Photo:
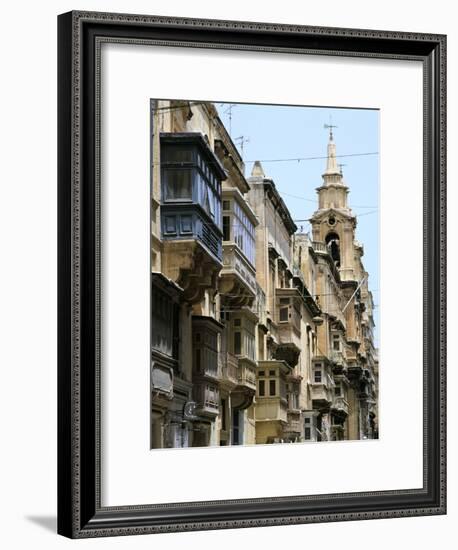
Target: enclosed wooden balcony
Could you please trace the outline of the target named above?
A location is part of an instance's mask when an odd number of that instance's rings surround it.
[[[151,369],[151,390],[153,396],[164,396],[169,399],[173,399],[173,393],[174,373],[173,368],[164,366],[157,363],[153,362]]]
[[[275,292],[276,294],[276,313],[275,317],[277,328],[277,333],[278,345],[275,354],[276,359],[284,360],[292,367],[297,365],[302,347],[301,344],[301,303],[302,299],[296,288],[277,288]]]
[[[255,269],[250,263],[235,243],[227,242],[223,242],[223,267],[220,273],[220,279],[219,288],[222,298],[233,307],[242,307],[246,305],[251,305],[255,300],[257,291],[256,284],[256,274]]]
[[[291,372],[291,368],[287,362],[282,360],[268,360],[266,361],[258,361],[257,374],[256,415],[256,421],[278,421],[286,425],[287,421],[287,413],[288,407],[287,403],[286,380],[287,375]]]
[[[330,388],[326,384],[313,382],[311,385],[311,392],[313,407],[319,409],[328,409],[332,402],[332,392]]]
[[[313,409],[316,409],[322,411],[329,411],[333,400],[333,383],[330,374],[330,365],[324,358],[320,358],[313,361],[313,370],[311,386],[311,393]]]
[[[232,408],[240,410],[245,409],[251,405],[256,391],[256,362],[244,356],[237,356],[231,353],[227,352],[221,355],[221,377],[220,386],[231,392],[231,398]]]
[[[185,301],[196,303],[201,300],[206,289],[214,287],[216,278],[222,266],[221,182],[227,177],[218,159],[200,133],[162,133],[160,137],[161,149],[161,201],[160,206],[162,247],[162,272],[183,288]]]
[[[218,360],[218,339],[224,326],[212,317],[206,316],[192,316],[193,363],[193,378],[204,378],[210,381],[219,381],[221,377],[220,363]]]
[[[251,306],[256,296],[256,290],[255,252],[256,248],[255,239],[255,228],[258,223],[256,216],[240,191],[235,187],[229,187],[226,181],[222,193],[222,218],[223,240],[223,268],[220,275],[220,292],[225,303],[235,307],[240,307],[246,305]]]
[[[220,400],[218,385],[203,381],[202,382],[198,382],[193,385],[193,397],[196,403],[195,411],[196,415],[208,417],[213,420],[219,413],[219,408]]]
[[[338,368],[340,370],[345,370],[347,367],[346,357],[342,351],[334,350],[332,350],[330,355],[332,356],[330,357],[334,367]]]
[[[157,406],[159,401],[163,403],[164,399],[172,399],[174,394],[174,375],[179,372],[179,325],[178,321],[180,304],[182,293],[181,288],[160,273],[151,273],[151,396]]]
[[[256,369],[257,365],[256,361],[252,360],[247,357],[240,357],[238,363],[238,386],[245,388],[254,392],[256,391]]]
[[[234,389],[238,383],[238,358],[233,354],[229,352],[219,354],[221,366],[221,385],[230,390]]]
[[[196,404],[196,414],[213,417],[218,414],[219,402],[219,385],[221,378],[221,364],[218,360],[218,342],[223,326],[223,325],[211,317],[205,316],[193,316],[192,320],[193,364],[193,393]]]
[[[334,397],[332,404],[333,413],[338,415],[341,416],[348,416],[349,412],[349,405],[346,399],[342,396],[336,396],[338,397]]]

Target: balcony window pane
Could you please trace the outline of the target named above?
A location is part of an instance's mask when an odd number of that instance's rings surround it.
[[[265,382],[264,380],[260,380],[259,383],[259,390],[258,392],[260,397],[265,396]]]
[[[286,307],[282,308],[280,308],[280,322],[287,322],[288,320],[288,308]]]
[[[270,380],[269,383],[269,395],[271,396],[275,396],[276,394],[276,380]]]
[[[244,354],[249,358],[253,360],[255,360],[255,339],[254,334],[252,334],[246,331],[244,331]]]
[[[333,350],[338,351],[340,351],[340,338],[338,335],[334,335],[333,338]]]
[[[177,349],[178,327],[175,322],[176,309],[169,296],[162,293],[161,290],[153,286],[152,289],[152,311],[151,334],[151,342],[153,348],[170,357],[176,358],[177,354]]]
[[[178,147],[170,147],[165,150],[164,155],[164,160],[168,163],[193,163],[193,153],[192,149],[185,149]]]
[[[179,355],[180,327],[179,319],[180,313],[180,308],[178,304],[173,304],[173,315],[172,330],[173,338],[172,355],[175,360],[178,360]]]
[[[240,417],[239,410],[233,410],[233,419],[232,432],[233,442],[232,440],[233,445],[239,445],[240,443]]]
[[[233,240],[244,254],[251,264],[254,265],[255,261],[254,226],[238,203],[234,203],[233,232]]]
[[[292,309],[293,317],[293,323],[296,329],[300,330],[301,322],[301,314],[300,309],[298,309],[295,305]]]
[[[226,399],[221,399],[221,428],[222,430],[226,430]]]
[[[208,192],[209,200],[209,213],[211,217],[215,220],[216,218],[216,198],[212,190],[210,188]]]
[[[239,331],[235,332],[234,333],[234,354],[237,355],[241,355],[242,350],[241,349],[241,332],[237,332]]]
[[[230,217],[228,216],[223,216],[223,240],[228,241],[230,240]]]
[[[190,200],[192,197],[192,170],[177,170],[167,169],[165,172],[165,200]]]

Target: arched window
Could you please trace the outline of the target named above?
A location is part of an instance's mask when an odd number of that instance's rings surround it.
[[[339,236],[334,232],[330,232],[326,237],[325,241],[328,247],[329,253],[331,256],[337,267],[340,267],[340,243]]]

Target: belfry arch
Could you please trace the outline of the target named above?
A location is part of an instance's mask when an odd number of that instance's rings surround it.
[[[331,232],[326,235],[325,242],[328,247],[330,254],[337,267],[340,267],[341,258],[340,253],[340,240],[339,235],[335,232]]]

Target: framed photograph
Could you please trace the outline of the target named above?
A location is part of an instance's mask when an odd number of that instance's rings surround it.
[[[441,514],[446,513],[445,293],[446,39],[443,35],[71,11],[58,17],[58,101],[59,314],[58,385],[58,533],[75,538]]]

